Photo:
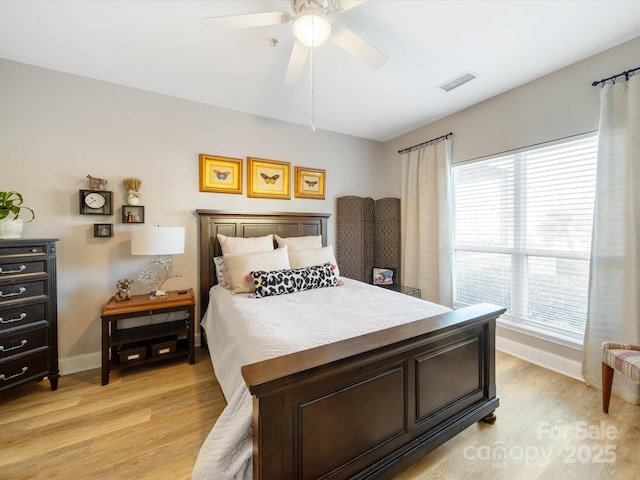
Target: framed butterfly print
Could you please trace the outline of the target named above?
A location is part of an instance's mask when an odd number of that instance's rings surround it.
[[[252,157],[247,157],[247,193],[248,197],[261,198],[285,199],[290,200],[290,163],[272,160],[263,159]]]
[[[303,167],[295,167],[295,198],[325,199],[325,190],[326,170],[314,169]]]
[[[200,164],[199,169],[200,191],[204,192],[242,194],[243,159],[239,159],[200,154],[199,159]]]

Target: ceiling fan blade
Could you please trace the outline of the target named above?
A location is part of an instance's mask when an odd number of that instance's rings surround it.
[[[309,53],[309,49],[300,42],[295,40],[294,44],[287,69],[284,80],[284,84],[293,84],[299,79],[306,62],[307,57]]]
[[[387,62],[388,56],[356,34],[344,26],[336,25],[330,39],[339,46],[352,55],[358,58],[374,69],[379,69]]]
[[[290,21],[292,17],[288,13],[282,12],[265,12],[263,13],[257,13],[203,18],[202,21],[205,26],[209,28],[216,28],[239,29],[282,24]]]
[[[353,8],[361,4],[366,2],[368,0],[338,0],[336,3],[339,12],[343,12]]]

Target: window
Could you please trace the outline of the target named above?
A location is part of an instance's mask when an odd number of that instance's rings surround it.
[[[507,321],[529,329],[542,330],[553,335],[578,338],[583,334],[586,320],[589,264],[596,173],[597,135],[534,148],[502,156],[453,166],[454,196],[454,303],[456,307],[481,302],[490,302],[507,308]]]

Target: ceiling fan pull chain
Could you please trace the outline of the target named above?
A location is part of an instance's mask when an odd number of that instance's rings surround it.
[[[310,132],[316,132],[314,113],[314,78],[313,59],[314,55],[313,51],[314,49],[310,47],[310,109],[311,121]]]

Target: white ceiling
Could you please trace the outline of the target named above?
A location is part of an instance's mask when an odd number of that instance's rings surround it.
[[[330,15],[331,21],[345,25],[387,54],[390,60],[376,72],[329,41],[314,51],[314,119],[317,128],[375,140],[385,141],[593,55],[640,35],[640,1],[431,1],[371,0],[343,13]],[[283,80],[293,42],[290,24],[233,31],[211,31],[203,26],[202,17],[273,11],[292,12],[289,0],[217,1],[14,1],[0,1],[0,57],[307,126],[311,124],[309,63],[298,83],[284,86]],[[479,77],[447,94],[437,86],[469,70]]]

